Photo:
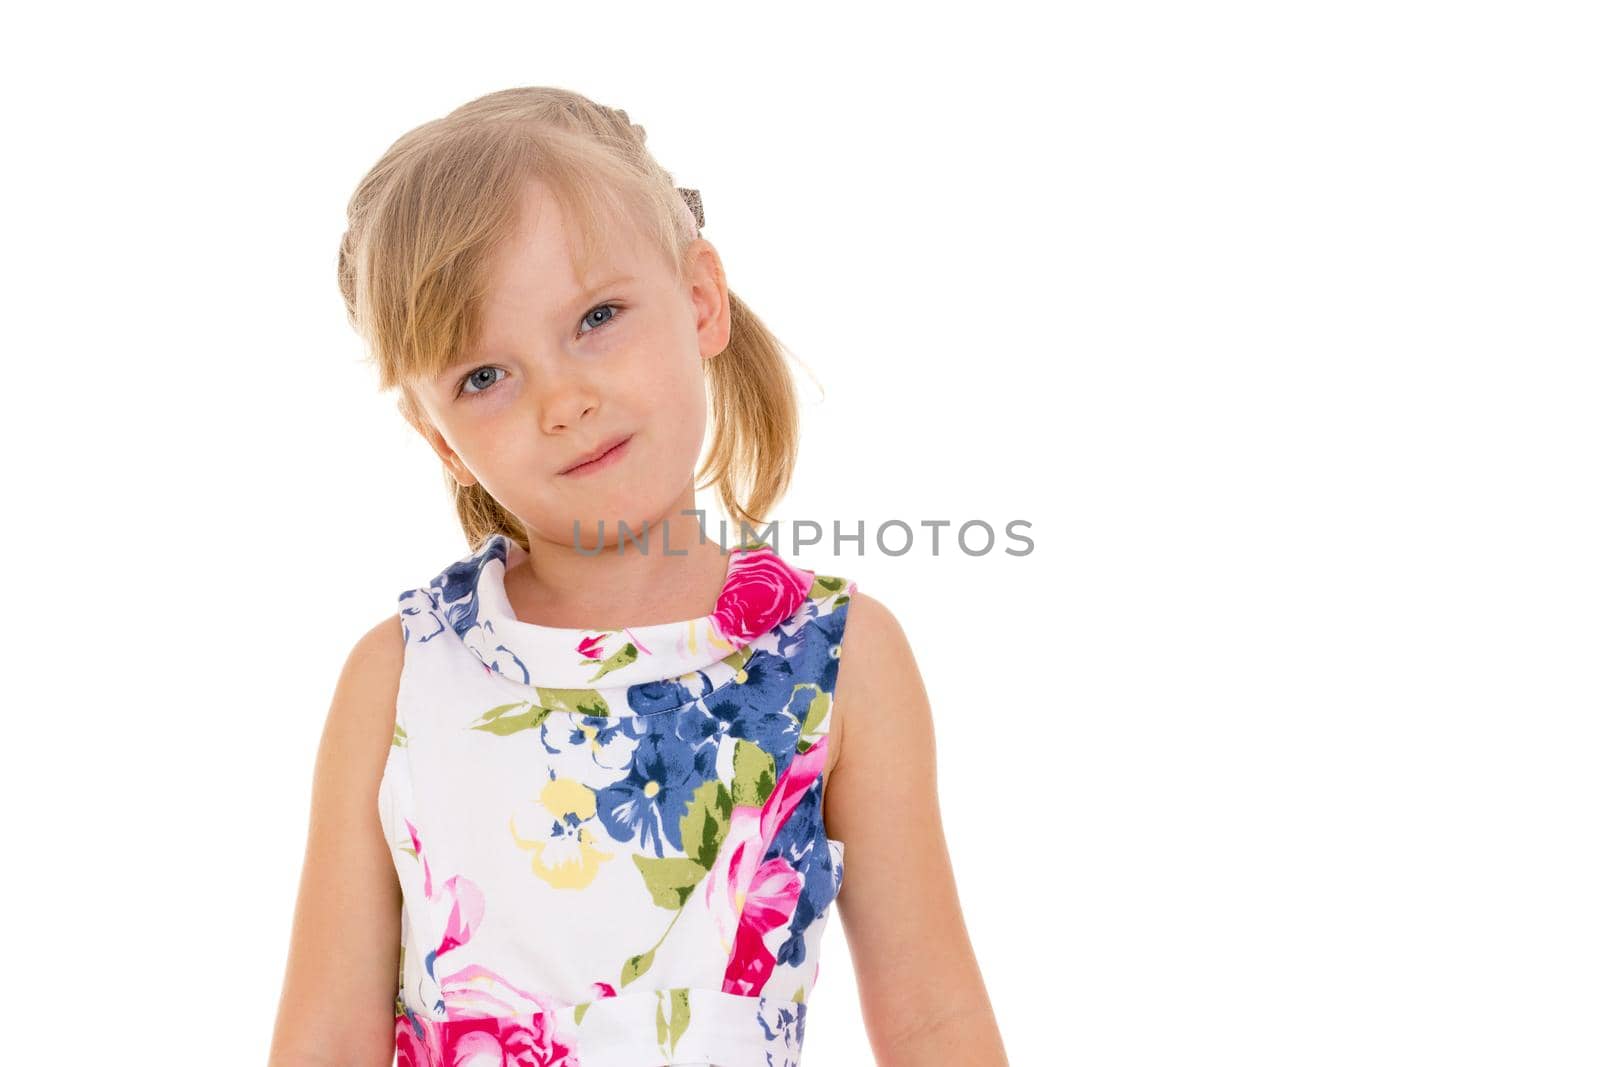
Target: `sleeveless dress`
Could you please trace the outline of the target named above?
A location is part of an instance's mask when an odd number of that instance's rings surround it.
[[[778,1067],[798,1065],[826,918],[842,881],[844,844],[824,832],[822,794],[834,689],[853,582],[797,568],[763,542],[734,548],[713,613],[696,619],[609,631],[556,628],[519,621],[507,598],[503,576],[527,553],[500,533],[399,601],[405,646],[393,738],[378,794],[380,815],[403,892],[395,1031],[398,1065],[572,1067]]]

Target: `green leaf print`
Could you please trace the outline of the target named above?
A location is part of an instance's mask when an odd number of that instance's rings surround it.
[[[671,1051],[675,1051],[677,1042],[687,1030],[690,1020],[690,1011],[689,992],[688,988],[675,988],[671,991],[672,1007],[671,1030]]]
[[[733,799],[727,787],[721,780],[712,779],[705,782],[696,790],[680,823],[681,839],[688,858],[695,860],[704,871],[708,871],[714,863],[727,832],[732,813]]]
[[[630,958],[625,962],[622,972],[619,985],[624,987],[646,972],[652,964],[656,949],[653,947],[645,953]]]
[[[648,970],[653,960],[654,953],[659,947],[685,912],[682,907],[678,907],[655,944],[650,950],[643,954],[632,957],[625,963],[619,981],[619,987],[624,987]]]
[[[739,806],[752,806],[759,807],[765,803],[775,785],[775,762],[773,756],[755,743],[742,739],[736,739],[733,761],[734,775],[732,791],[732,803]]]
[[[405,747],[408,742],[408,737],[403,727],[397,722],[394,727],[392,743],[392,747]]]
[[[748,679],[745,670],[746,665],[755,653],[754,645],[745,645],[724,657],[719,661],[735,670],[734,680],[741,685]],[[687,684],[695,679],[692,672],[679,680]]]
[[[588,680],[592,682],[613,671],[629,665],[638,659],[638,651],[634,643],[628,642],[602,662],[599,671]]]
[[[537,728],[550,713],[549,709],[536,706],[525,701],[492,708],[482,714],[479,719],[470,725],[471,729],[483,730],[502,737],[524,730]],[[519,709],[525,709],[516,714],[509,714]]]
[[[691,858],[642,856],[635,854],[632,858],[641,871],[648,889],[655,903],[665,909],[680,910],[695,887],[707,873],[707,868]]]
[[[830,696],[814,683],[802,683],[796,685],[792,691],[789,710],[798,719],[802,719],[801,734],[802,738],[811,738],[815,736],[828,713],[831,703]],[[799,712],[809,697],[809,705],[803,716]],[[801,692],[807,689],[808,693]]]
[[[689,990],[685,987],[675,987],[670,990],[657,990],[657,1036],[661,1052],[670,1058],[675,1055],[675,1046],[688,1028],[690,1017]],[[671,998],[671,1018],[669,1023],[663,1012],[662,998]]]
[[[837,594],[846,587],[847,583],[845,578],[816,574],[814,578],[814,582],[808,595],[809,599],[817,599]]]
[[[566,712],[590,716],[605,717],[609,716],[609,706],[597,690],[589,689],[552,689],[536,687],[539,706],[548,710]]]
[[[589,1007],[592,1002],[584,1002],[576,1007],[574,1014],[574,1021],[575,1025],[580,1024]]]

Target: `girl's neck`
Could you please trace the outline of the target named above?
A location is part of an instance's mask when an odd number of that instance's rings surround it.
[[[578,551],[572,544],[531,539],[529,556],[508,570],[505,576],[506,595],[517,618],[530,624],[569,629],[615,630],[695,618],[712,613],[724,584],[731,558],[714,539],[702,540],[698,523],[692,514],[671,516],[652,522],[638,544],[624,540],[620,552],[614,540],[603,550]]]

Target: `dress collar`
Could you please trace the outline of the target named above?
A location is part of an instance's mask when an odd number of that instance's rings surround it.
[[[811,595],[815,574],[786,562],[769,544],[752,542],[732,550],[713,612],[697,618],[612,630],[550,627],[517,619],[505,591],[505,573],[528,556],[508,535],[496,533],[475,552],[448,567],[430,582],[429,590],[436,612],[486,668],[522,685],[556,689],[607,689],[679,678],[718,663],[795,614]]]

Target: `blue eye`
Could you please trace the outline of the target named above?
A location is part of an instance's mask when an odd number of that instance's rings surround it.
[[[457,396],[461,396],[465,391],[469,396],[486,391],[490,387],[498,382],[498,378],[483,384],[483,388],[474,390],[466,390],[466,386],[484,372],[498,372],[501,368],[490,366],[484,366],[476,369],[463,378],[457,392]]]
[[[592,323],[595,328],[606,325],[615,320],[620,309],[612,304],[601,304],[590,310],[584,317],[583,323]],[[595,324],[591,318],[596,312],[603,311],[608,309],[613,313]],[[593,329],[587,330],[580,329],[580,334],[593,331]]]
[[[619,315],[622,309],[616,305],[609,303],[595,306],[584,315],[579,331],[580,336],[597,330],[614,322]],[[481,388],[467,389],[468,384],[472,382],[485,372],[499,372],[502,368],[486,365],[476,368],[467,374],[459,383],[456,396],[471,395],[479,395],[486,392],[498,382],[498,378],[481,383]],[[593,317],[597,312],[608,311],[612,312],[596,322]],[[581,328],[585,324],[590,325],[589,329]]]

